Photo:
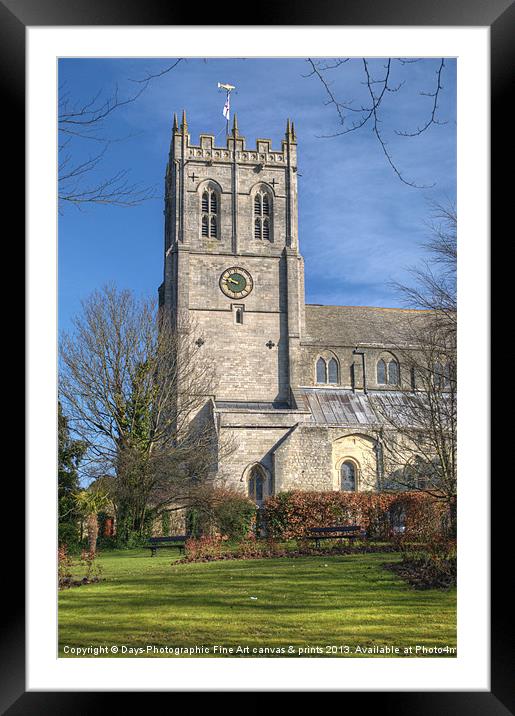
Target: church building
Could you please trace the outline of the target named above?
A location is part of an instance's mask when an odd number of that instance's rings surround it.
[[[160,311],[192,315],[202,349],[217,371],[216,395],[207,399],[218,433],[232,435],[235,449],[218,463],[218,476],[226,485],[243,491],[259,504],[269,495],[288,490],[378,490],[383,486],[381,447],[377,437],[377,416],[370,397],[382,392],[398,400],[411,389],[412,376],[406,375],[396,350],[400,326],[418,312],[404,309],[306,304],[304,293],[304,265],[299,242],[297,177],[297,138],[293,123],[288,120],[281,148],[273,148],[271,140],[258,138],[252,147],[239,132],[236,116],[225,146],[216,146],[214,135],[201,134],[198,143],[192,143],[184,111],[180,125],[175,117],[166,176],[164,278],[159,290]]]

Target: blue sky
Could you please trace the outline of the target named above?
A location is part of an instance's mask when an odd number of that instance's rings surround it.
[[[140,97],[111,115],[103,131],[113,139],[96,174],[101,179],[124,169],[130,169],[130,181],[155,187],[159,197],[133,209],[94,205],[81,211],[69,205],[59,219],[59,326],[68,329],[70,318],[80,310],[80,299],[111,280],[142,295],[155,296],[162,277],[163,221],[162,187],[170,140],[173,112],[186,109],[190,134],[195,143],[200,133],[218,134],[217,144],[225,143],[222,111],[225,95],[216,88],[219,81],[236,85],[237,91],[232,97],[232,109],[237,112],[240,132],[251,147],[257,137],[272,138],[273,146],[279,148],[288,116],[294,119],[298,138],[299,204],[299,239],[306,266],[306,302],[345,305],[400,306],[403,300],[390,286],[391,281],[408,282],[407,267],[420,263],[425,254],[420,245],[428,236],[429,200],[456,200],[456,61],[446,60],[437,116],[445,122],[414,138],[399,137],[394,130],[414,131],[431,112],[432,99],[419,93],[433,91],[439,59],[426,59],[410,64],[393,63],[392,86],[404,82],[397,93],[389,93],[384,106],[382,130],[394,159],[407,178],[431,188],[419,189],[404,185],[392,172],[370,127],[335,138],[322,138],[339,130],[335,107],[325,105],[326,95],[319,80],[306,76],[311,69],[304,59],[187,59],[169,73],[152,81]],[[64,59],[59,63],[59,82],[74,103],[83,104],[101,91],[107,97],[117,87],[122,100],[141,86],[130,81],[164,69],[170,60],[110,59]],[[352,100],[355,107],[366,101],[362,62],[355,58],[326,74],[338,99]],[[79,161],[99,152],[99,145],[93,141],[74,140],[70,149]],[[385,60],[376,59],[369,62],[375,76],[379,76]]]

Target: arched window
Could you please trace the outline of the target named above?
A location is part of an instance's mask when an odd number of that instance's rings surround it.
[[[399,385],[400,379],[400,373],[399,364],[396,359],[392,357],[390,360],[382,358],[377,362],[376,370],[377,382],[378,385],[392,385],[396,386]]]
[[[354,463],[349,460],[345,460],[342,464],[340,470],[340,486],[342,491],[356,491],[356,467]]]
[[[328,382],[331,384],[338,384],[338,363],[334,358],[330,358],[328,365]]]
[[[272,237],[270,218],[271,216],[271,199],[268,193],[265,189],[259,189],[254,196],[254,238],[257,239],[271,241]]]
[[[263,469],[258,465],[254,465],[251,470],[248,481],[248,497],[258,504],[261,504],[271,491],[267,489],[267,479]]]
[[[212,187],[208,187],[203,191],[201,199],[201,209],[202,213],[201,222],[201,233],[202,237],[206,237],[217,238],[219,234],[218,209],[219,202],[216,190]]]
[[[322,358],[318,358],[316,365],[316,383],[327,383],[326,368],[326,361]]]
[[[385,385],[387,381],[386,378],[386,364],[384,360],[380,359],[377,364],[377,383],[380,385]]]
[[[388,385],[399,385],[399,363],[395,360],[391,360],[388,365]]]

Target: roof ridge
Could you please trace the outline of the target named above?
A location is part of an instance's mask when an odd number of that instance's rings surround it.
[[[359,309],[363,308],[377,310],[394,311],[398,311],[420,313],[430,313],[433,311],[430,309],[420,309],[412,308],[392,307],[372,306],[364,305],[345,305],[323,304],[312,304],[306,303],[305,306],[308,307],[335,308],[354,308]]]

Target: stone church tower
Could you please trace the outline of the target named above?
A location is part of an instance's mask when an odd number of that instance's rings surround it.
[[[258,139],[255,146],[247,149],[244,137],[240,136],[236,117],[225,147],[215,147],[214,135],[201,135],[199,144],[192,144],[184,112],[180,128],[175,118],[166,179],[165,224],[165,273],[161,301],[166,310],[190,313],[204,341],[203,347],[218,372],[218,401],[290,403],[290,385],[296,381],[295,370],[304,314],[303,261],[299,253],[297,207],[297,144],[293,125],[288,121],[285,138],[280,151],[272,149],[270,139]]]
[[[413,386],[409,371],[403,369],[395,350],[402,328],[425,312],[361,306],[305,305],[303,260],[299,251],[297,185],[297,140],[293,124],[288,120],[280,149],[273,148],[271,139],[257,139],[252,148],[239,133],[236,116],[225,146],[216,146],[214,135],[202,134],[197,145],[191,141],[184,111],[180,127],[175,116],[165,182],[165,221],[164,280],[159,290],[160,312],[191,316],[202,351],[217,373],[216,396],[206,396],[207,411],[219,435],[226,434],[236,446],[234,452],[218,461],[218,477],[227,484],[245,492],[259,504],[269,495],[286,490],[376,490],[384,483],[381,450],[377,437],[378,422],[371,395],[400,405]]]

